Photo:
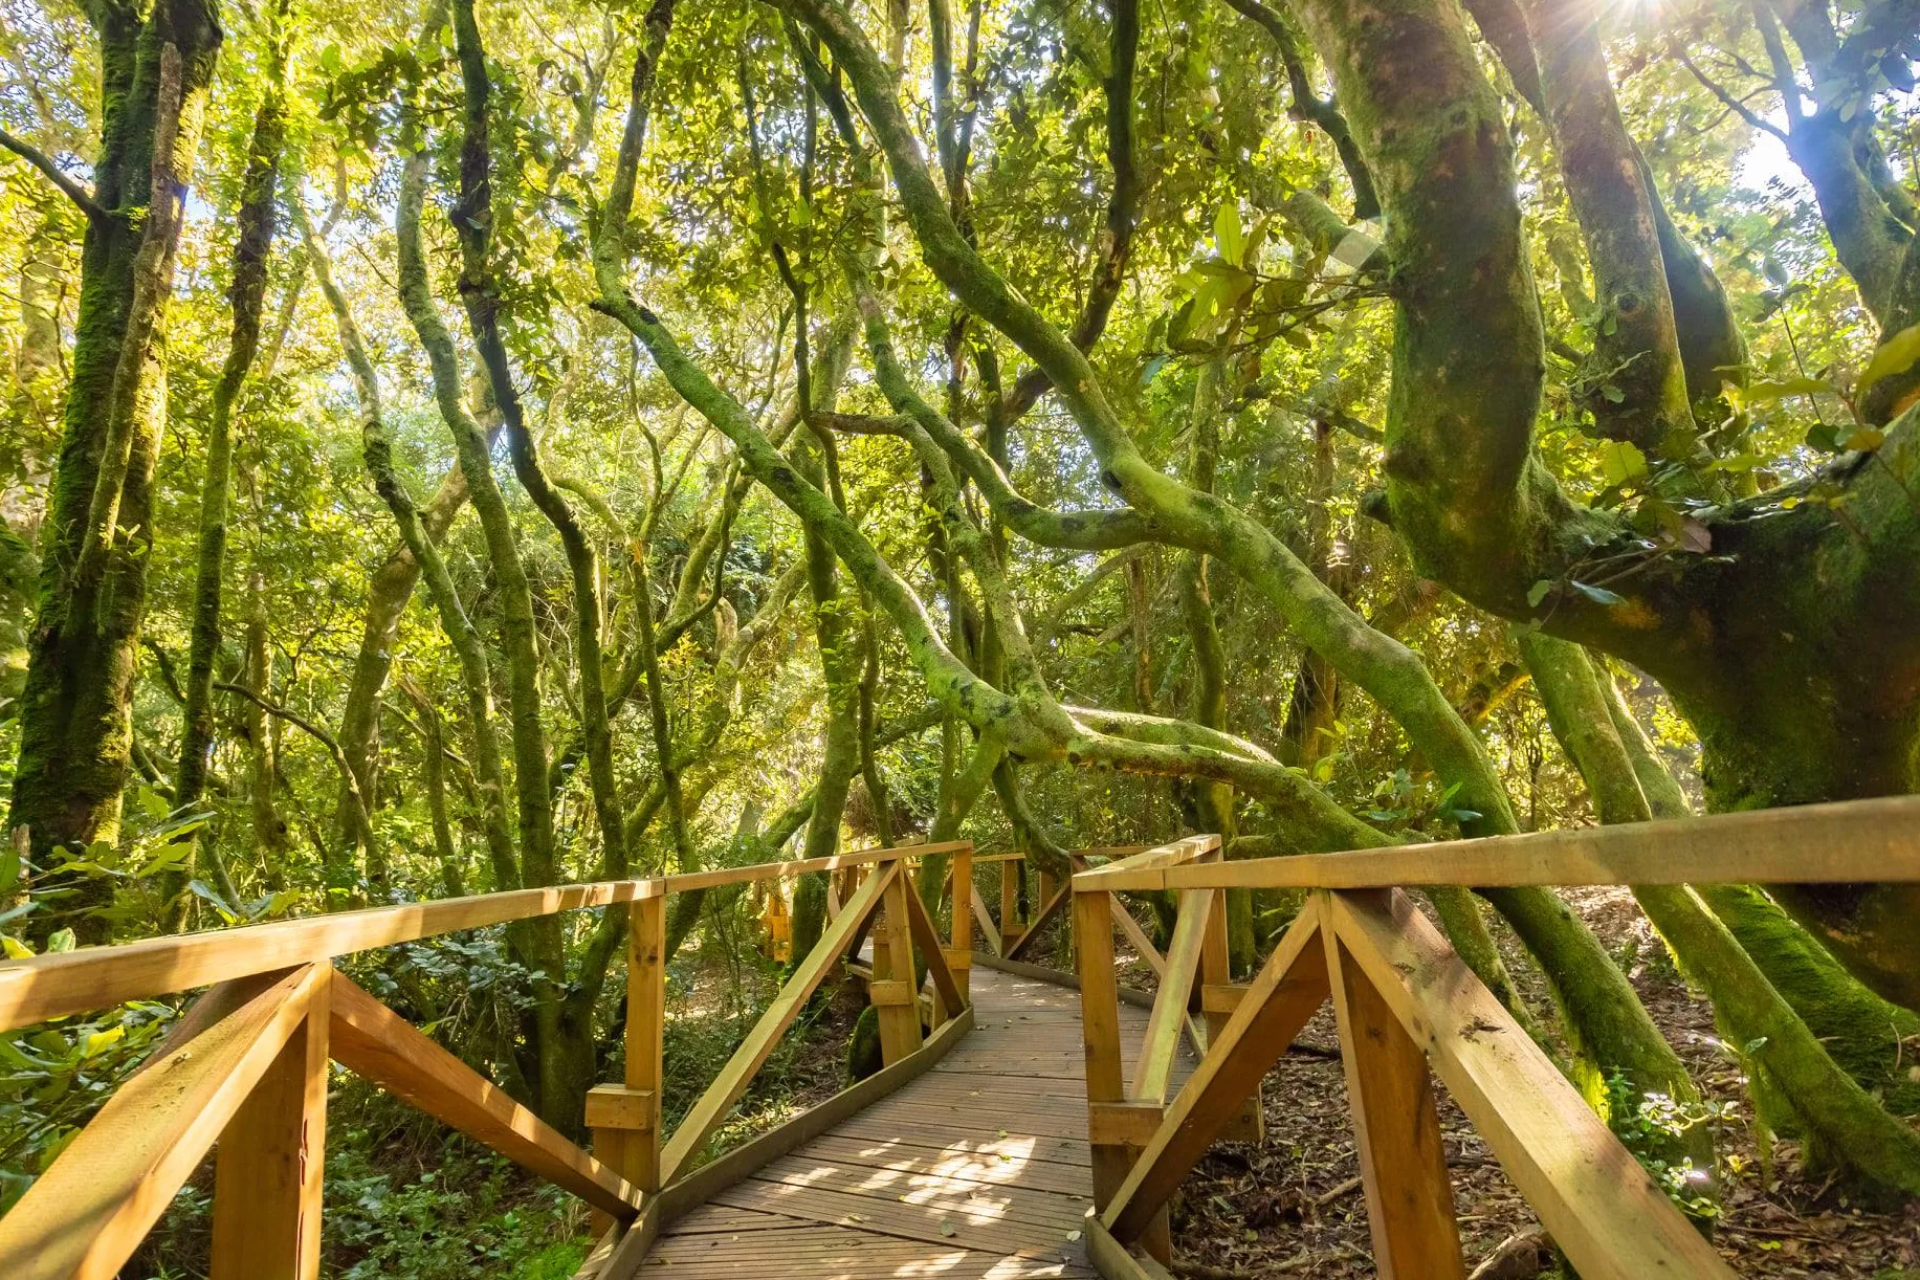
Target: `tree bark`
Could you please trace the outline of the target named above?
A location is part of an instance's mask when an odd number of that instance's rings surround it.
[[[130,767],[132,685],[152,541],[152,482],[165,415],[163,337],[182,211],[221,34],[214,11],[204,0],[165,0],[147,11],[108,2],[91,8],[102,57],[103,147],[94,169],[93,203],[104,213],[88,220],[72,374],[21,712],[22,732],[8,827],[24,829],[35,866],[50,867],[56,847],[78,855],[94,842],[118,838],[121,795]],[[82,943],[105,942],[111,927],[94,909],[107,904],[110,882],[50,874],[39,881],[42,889],[73,891],[56,912],[36,912],[27,932],[42,939],[66,917]],[[126,211],[144,201],[148,212],[136,228]]]

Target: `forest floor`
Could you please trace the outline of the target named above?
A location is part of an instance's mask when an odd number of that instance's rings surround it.
[[[1855,1206],[1830,1178],[1808,1173],[1796,1142],[1774,1139],[1767,1175],[1738,1064],[1718,1040],[1709,1005],[1687,987],[1625,889],[1572,890],[1566,895],[1615,956],[1624,960],[1636,990],[1710,1102],[1730,1104],[1716,1131],[1724,1199],[1714,1238],[1739,1276],[1920,1280],[1920,1205],[1890,1215]],[[1174,1272],[1194,1280],[1251,1280],[1297,1276],[1342,1280],[1375,1275],[1338,1052],[1286,1055],[1266,1078],[1263,1091],[1267,1129],[1263,1144],[1218,1144],[1189,1178],[1173,1209]],[[1548,1260],[1522,1244],[1538,1232],[1538,1221],[1460,1111],[1441,1089],[1440,1114],[1463,1242],[1470,1272],[1513,1240],[1513,1253],[1482,1280],[1522,1280],[1545,1272]],[[1511,969],[1538,1011],[1551,1008],[1541,982],[1507,936]],[[1303,1031],[1299,1041],[1331,1047],[1338,1043],[1330,1006]]]

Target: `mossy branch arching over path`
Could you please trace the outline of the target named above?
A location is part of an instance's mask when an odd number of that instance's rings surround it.
[[[1473,834],[1516,830],[1507,797],[1480,743],[1410,649],[1368,626],[1270,531],[1230,504],[1175,482],[1152,467],[1140,453],[1084,356],[1000,278],[959,233],[936,194],[884,67],[846,11],[831,0],[782,0],[782,7],[819,34],[847,76],[893,174],[895,185],[928,265],[956,297],[1013,340],[1053,376],[1056,388],[1103,465],[1106,478],[1159,539],[1212,555],[1253,585],[1286,616],[1302,639],[1384,706],[1469,808],[1482,816],[1468,823]],[[1557,983],[1605,989],[1607,1001],[1564,1000],[1571,1017],[1584,1017],[1587,1007],[1634,1004],[1632,991],[1595,940],[1548,892],[1510,889],[1492,897]],[[1152,747],[1134,740],[1118,753],[1109,737],[1068,759],[1161,771],[1228,781],[1252,795],[1273,794],[1267,767],[1194,745]],[[1317,815],[1292,832],[1299,848],[1354,847],[1383,839],[1297,780],[1291,785],[1298,815]],[[1597,1059],[1641,1076],[1633,1064],[1672,1057],[1665,1045],[1632,1019],[1595,1019],[1587,1034]],[[986,480],[983,490],[1004,520],[1006,486],[993,484],[992,471],[969,460],[970,446],[926,408],[896,401],[963,466]],[[1508,986],[1491,964],[1497,953],[1463,935],[1463,951],[1489,965],[1485,978],[1498,991]],[[1464,932],[1476,915],[1465,903],[1455,915]],[[1338,846],[1315,843],[1330,836],[1341,839]]]

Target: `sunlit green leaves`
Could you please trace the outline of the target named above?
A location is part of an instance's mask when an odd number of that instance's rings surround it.
[[[1855,388],[1855,399],[1861,399],[1877,383],[1885,378],[1905,372],[1920,360],[1920,325],[1915,325],[1904,329],[1886,339],[1877,349],[1860,376]]]
[[[1609,440],[1600,447],[1600,455],[1603,473],[1608,484],[1616,487],[1645,481],[1649,475],[1648,461],[1642,451],[1630,441]]]

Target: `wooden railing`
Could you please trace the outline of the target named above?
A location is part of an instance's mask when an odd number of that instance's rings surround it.
[[[330,1059],[584,1200],[601,1216],[605,1229],[580,1276],[630,1275],[662,1224],[921,1072],[970,1028],[971,914],[956,910],[951,938],[942,938],[909,882],[909,863],[929,854],[950,854],[951,885],[972,886],[972,845],[957,841],[664,877],[528,890],[361,911],[50,955],[0,964],[0,1032],[141,998],[210,987],[0,1222],[0,1275],[12,1280],[113,1278],[216,1143],[211,1276],[216,1280],[306,1280],[318,1276],[328,1063]],[[585,1109],[594,1152],[580,1148],[334,968],[336,957],[442,934],[595,907],[626,908],[630,937],[624,1081],[592,1089]],[[834,898],[832,921],[709,1088],[668,1135],[661,1116],[667,902],[674,893],[784,878],[819,871],[847,890]],[[884,1067],[880,1073],[704,1167],[694,1167],[710,1138],[827,975],[872,936],[871,997],[880,1022]],[[916,946],[933,990],[932,1037],[924,1040],[914,958]]]
[[[1529,886],[1920,881],[1920,798],[1905,797],[1667,822],[1327,854],[1221,862],[1213,836],[1185,840],[1075,874],[1073,885],[1096,1213],[1089,1221],[1090,1255],[1109,1280],[1148,1280],[1168,1274],[1167,1201],[1306,1023],[1330,997],[1334,1005],[1378,1274],[1450,1280],[1466,1275],[1431,1082],[1436,1074],[1581,1276],[1591,1280],[1644,1280],[1648,1277],[1730,1277],[1732,1272],[1412,902],[1403,886]],[[1180,913],[1133,1081],[1123,1079],[1114,956],[1107,922],[1121,892],[1177,892]],[[1269,959],[1244,987],[1220,980],[1225,892],[1231,888],[1293,888],[1313,891]],[[1182,1015],[1196,979],[1202,983],[1201,1008],[1218,1023],[1198,1066],[1170,1103],[1165,1096]]]

